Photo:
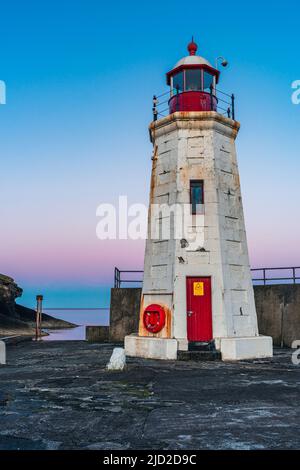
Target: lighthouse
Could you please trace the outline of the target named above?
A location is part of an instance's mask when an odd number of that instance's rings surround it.
[[[198,45],[193,40],[188,45],[188,55],[177,62],[174,68],[166,74],[169,93],[161,98],[154,96],[153,119],[149,128],[153,150],[148,221],[148,236],[146,241],[143,284],[138,332],[125,337],[126,355],[160,359],[176,359],[185,352],[210,351],[225,360],[235,360],[268,357],[272,356],[272,338],[259,335],[247,244],[235,142],[240,126],[235,117],[234,95],[219,92],[220,71],[207,60],[197,54]],[[167,111],[160,110],[165,106]]]

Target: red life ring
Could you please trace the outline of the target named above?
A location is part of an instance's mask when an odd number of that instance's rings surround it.
[[[143,319],[144,325],[147,330],[148,331],[152,333],[157,333],[162,330],[165,325],[165,311],[163,307],[157,304],[151,304],[144,310]]]

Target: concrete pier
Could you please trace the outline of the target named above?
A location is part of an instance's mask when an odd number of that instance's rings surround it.
[[[293,364],[291,360],[292,350],[275,350],[274,358],[227,363],[221,362],[165,361],[137,358],[127,358],[127,370],[110,372],[105,369],[115,345],[98,343],[92,344],[84,341],[46,342],[41,341],[7,345],[7,367],[0,367],[0,449],[105,449],[109,450],[158,449],[298,449],[300,445],[299,425],[300,419],[299,403],[300,399],[300,367]]]

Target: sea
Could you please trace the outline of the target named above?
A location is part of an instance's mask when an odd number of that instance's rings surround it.
[[[75,308],[65,309],[44,309],[44,312],[56,318],[68,321],[79,326],[74,328],[60,329],[56,330],[48,329],[42,329],[49,335],[43,337],[43,341],[55,341],[64,340],[62,341],[71,340],[85,340],[86,338],[85,332],[86,326],[91,326],[95,325],[100,326],[109,326],[109,308],[101,308],[87,309]]]

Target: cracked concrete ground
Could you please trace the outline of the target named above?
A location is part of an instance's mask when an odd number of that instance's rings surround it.
[[[277,350],[273,359],[245,361],[239,363],[155,361],[129,358],[126,372],[107,372],[105,368],[114,345],[71,342],[57,342],[21,343],[7,348],[8,366],[0,366],[0,449],[215,449],[295,449],[300,447],[299,425],[300,421],[300,367],[291,363],[291,350]]]

